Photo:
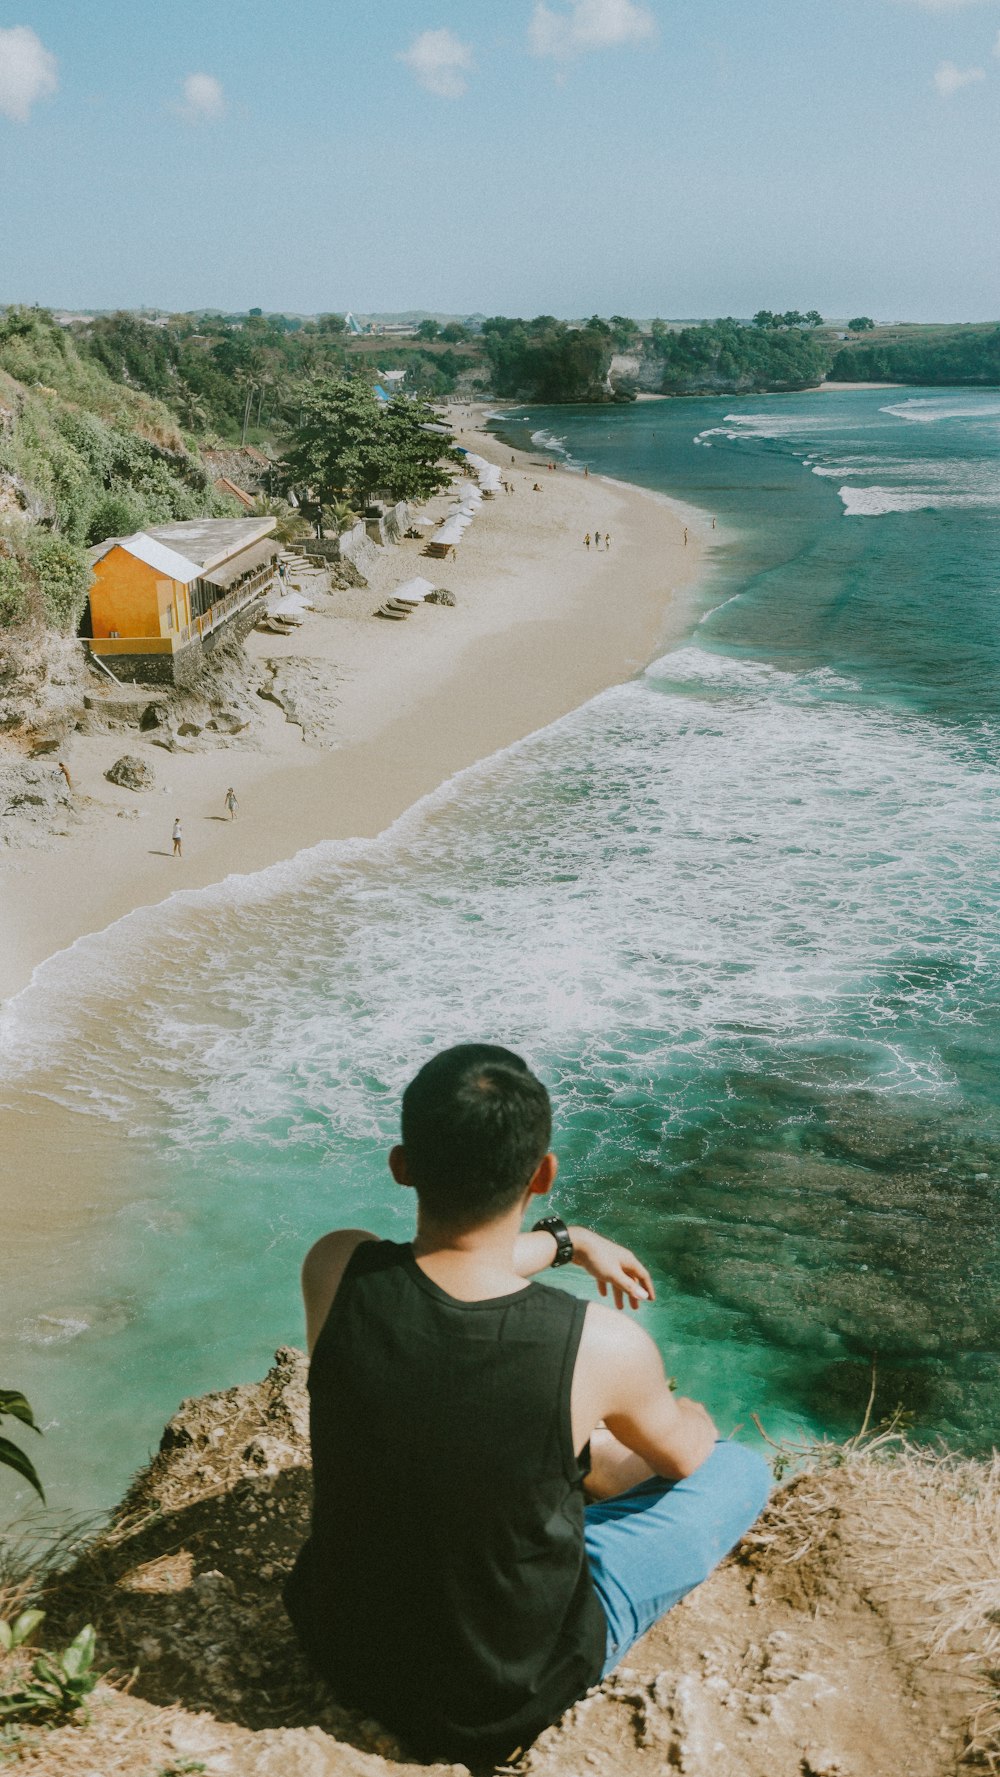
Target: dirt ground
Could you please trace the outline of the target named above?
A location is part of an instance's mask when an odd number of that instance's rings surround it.
[[[517,1768],[532,1777],[648,1777],[672,1770],[694,1777],[959,1777],[972,1770],[1000,1772],[1000,1466],[961,1462],[878,1437],[866,1445],[815,1451],[730,1560],[640,1643],[623,1667],[538,1740]],[[111,1527],[47,1591],[41,1641],[59,1647],[88,1620],[98,1628],[98,1659],[108,1676],[95,1694],[90,1725],[23,1729],[0,1754],[18,1769],[51,1777],[169,1777],[199,1771],[239,1777],[401,1777],[462,1769],[416,1764],[383,1728],[340,1709],[311,1678],[295,1647],[279,1599],[280,1581],[304,1536],[309,1500],[305,1358],[283,1349],[265,1382],[185,1404],[167,1427],[158,1457],[136,1482]],[[0,1692],[9,1689],[21,1655],[0,1656]]]

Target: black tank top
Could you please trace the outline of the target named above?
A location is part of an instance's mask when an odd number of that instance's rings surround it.
[[[585,1462],[574,1453],[569,1398],[586,1305],[561,1291],[535,1284],[501,1298],[465,1303],[446,1294],[420,1270],[408,1245],[366,1241],[353,1254],[313,1353],[309,1379],[314,1486],[313,1530],[286,1588],[286,1604],[304,1647],[343,1703],[375,1716],[421,1754],[478,1763],[509,1758],[599,1679],[605,1656],[606,1620],[589,1576],[583,1540]]]

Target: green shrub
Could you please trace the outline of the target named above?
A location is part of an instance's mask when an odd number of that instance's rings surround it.
[[[86,543],[93,545],[112,537],[123,537],[131,535],[142,528],[146,520],[145,511],[133,495],[120,492],[109,492],[99,499],[91,510],[87,526]]]
[[[96,1640],[94,1628],[88,1624],[60,1654],[41,1649],[31,1664],[30,1675],[15,1680],[11,1688],[0,1691],[0,1721],[21,1719],[42,1720],[64,1719],[80,1711],[84,1720],[89,1721],[86,1699],[96,1686],[97,1678],[92,1669]],[[9,1652],[23,1643],[43,1619],[44,1612],[30,1609],[12,1623],[0,1622],[0,1648]]]

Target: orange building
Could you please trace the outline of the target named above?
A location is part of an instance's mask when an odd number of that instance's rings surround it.
[[[154,682],[188,683],[198,675],[205,652],[242,617],[244,628],[272,588],[279,546],[270,535],[275,518],[251,519],[201,519],[176,521],[122,538],[109,539],[88,552],[94,577],[89,599],[90,649],[120,678]]]

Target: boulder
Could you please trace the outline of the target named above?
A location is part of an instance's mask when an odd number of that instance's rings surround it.
[[[426,595],[425,602],[448,607],[455,607],[457,603],[456,595],[448,589],[444,588],[436,588]]]
[[[126,754],[119,758],[104,774],[108,781],[126,789],[137,792],[154,789],[155,785],[155,774],[152,766],[147,762],[133,755]]]

